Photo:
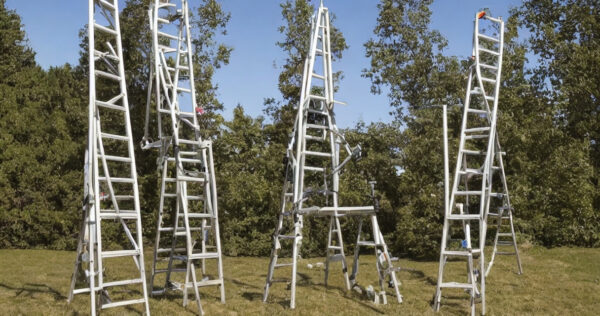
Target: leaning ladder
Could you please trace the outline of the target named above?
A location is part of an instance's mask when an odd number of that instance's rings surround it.
[[[309,54],[305,62],[301,95],[292,138],[288,145],[285,162],[286,167],[280,214],[273,238],[273,248],[262,301],[267,301],[270,287],[275,282],[287,282],[288,280],[274,279],[275,268],[292,267],[290,308],[295,308],[297,267],[302,238],[303,219],[305,215],[311,215],[329,217],[329,228],[327,252],[325,268],[325,285],[328,279],[330,264],[337,261],[341,262],[346,288],[350,289],[354,284],[358,270],[358,253],[361,247],[372,247],[384,262],[377,264],[381,288],[379,295],[383,294],[385,300],[384,278],[388,276],[399,302],[401,298],[391,257],[379,228],[374,206],[365,206],[343,207],[338,205],[339,177],[341,169],[353,158],[360,157],[360,146],[352,150],[336,126],[333,109],[335,103],[342,103],[333,99],[334,88],[331,61],[329,11],[321,4],[312,20],[312,31]],[[348,266],[345,255],[340,220],[341,216],[369,216],[371,223],[373,241],[361,240],[362,219],[360,225],[352,279],[348,274]],[[282,245],[291,241],[292,252],[291,262],[279,263]],[[316,57],[322,59],[321,74],[317,74]],[[346,158],[340,163],[340,147],[344,148],[347,154]],[[320,80],[322,84],[314,85],[312,79]],[[311,188],[307,184],[324,183]],[[329,171],[327,163],[332,167]]]
[[[225,297],[221,247],[218,219],[216,184],[211,140],[202,140],[198,119],[202,112],[196,101],[190,32],[188,0],[156,0],[149,11],[153,39],[153,66],[151,73],[147,106],[147,122],[144,140],[142,145],[144,149],[155,147],[160,149],[159,168],[162,172],[160,202],[151,281],[152,295],[162,294],[170,289],[183,291],[183,305],[188,306],[188,290],[193,289],[199,312],[203,314],[199,290],[200,286],[220,286],[221,302],[225,303]],[[148,137],[148,125],[152,90],[155,95],[159,140],[152,143]],[[212,277],[207,273],[206,264],[207,259],[216,259],[217,277]],[[185,273],[185,279],[182,283],[174,281],[174,273]],[[158,275],[164,275],[164,286],[155,288]],[[201,266],[202,279],[197,278],[196,267],[199,261]],[[169,127],[162,124],[163,119],[171,123]]]
[[[71,302],[75,294],[89,293],[91,300],[91,314],[95,316],[97,307],[101,309],[137,304],[144,304],[146,314],[150,315],[148,301],[145,274],[138,186],[124,68],[119,17],[118,1],[90,0],[88,32],[89,48],[89,116],[88,148],[86,152],[84,190],[84,216],[77,249],[77,256],[71,283],[68,301]],[[103,231],[114,233],[115,224],[121,227],[120,231],[123,235],[120,250],[109,250],[101,244]],[[110,274],[123,275],[130,271],[123,258],[132,258],[135,274],[126,279],[121,279]],[[141,297],[130,299],[126,293],[131,293],[137,286]],[[86,286],[76,288],[81,279]]]
[[[502,221],[506,210],[510,216],[510,221],[512,244],[518,257],[512,219],[512,214],[502,159],[502,155],[497,136],[496,125],[502,61],[504,22],[499,18],[491,18],[484,12],[478,12],[474,20],[473,54],[474,64],[470,67],[461,131],[461,135],[452,191],[449,200],[445,199],[445,213],[437,288],[434,298],[434,309],[439,311],[443,288],[455,288],[467,290],[470,296],[471,313],[475,314],[476,297],[481,297],[481,313],[485,314],[485,275],[481,275],[485,268],[484,250],[488,216],[496,216]],[[444,282],[444,273],[450,258],[461,258],[467,261],[467,282]],[[461,228],[459,235],[464,237],[457,246],[451,238],[453,224],[459,224]],[[491,35],[480,32],[481,20],[486,20],[497,32]],[[501,192],[493,192],[493,174],[500,170]],[[494,249],[499,236],[509,236],[499,230],[501,222],[499,222]],[[474,260],[479,258],[479,269],[475,268]],[[489,213],[490,208],[497,208],[499,213]],[[473,242],[479,242],[479,247],[473,247]]]

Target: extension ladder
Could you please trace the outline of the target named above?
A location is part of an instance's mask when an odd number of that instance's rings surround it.
[[[434,300],[434,309],[439,311],[443,288],[465,289],[469,294],[471,313],[475,314],[476,298],[481,297],[481,313],[485,315],[485,276],[481,274],[485,267],[485,259],[484,250],[486,237],[488,216],[497,216],[501,222],[507,216],[510,221],[512,243],[517,254],[516,240],[512,223],[512,214],[502,159],[502,154],[497,137],[496,126],[502,62],[504,23],[500,18],[492,18],[484,12],[478,12],[474,21],[473,52],[473,64],[470,68],[461,129],[461,135],[452,192],[445,200],[445,215],[437,285]],[[454,259],[466,259],[467,269],[466,282],[444,281],[444,273],[447,266]],[[500,170],[501,192],[493,192],[494,184],[492,175]],[[451,239],[453,223],[461,228],[457,234],[464,237],[456,246],[456,240]],[[498,32],[492,35],[481,32],[482,20]],[[498,230],[494,250],[499,236],[508,236]],[[489,213],[490,208],[497,208],[499,213]],[[479,259],[479,270],[475,266],[474,259]]]
[[[89,128],[84,175],[84,215],[77,248],[77,256],[68,299],[70,303],[75,294],[89,293],[91,300],[91,314],[95,316],[97,308],[102,309],[143,303],[146,315],[150,315],[145,274],[138,186],[134,150],[130,120],[130,110],[127,96],[120,27],[118,1],[90,0],[88,32],[89,48]],[[118,247],[103,246],[103,234],[111,233],[116,238],[115,229],[122,235]],[[125,279],[119,277],[132,271],[136,272]],[[85,286],[77,288],[78,281],[83,279]],[[125,258],[132,258],[132,262],[127,266]],[[131,298],[134,291],[138,293],[135,298]]]
[[[333,99],[334,90],[330,41],[330,23],[328,10],[322,3],[313,17],[311,31],[310,51],[305,61],[300,102],[294,126],[293,136],[289,143],[284,161],[286,167],[280,214],[273,238],[273,247],[264,292],[263,301],[267,302],[270,286],[276,282],[290,282],[291,296],[290,307],[295,308],[298,257],[300,253],[304,216],[311,215],[329,217],[329,227],[327,253],[325,267],[325,284],[327,284],[331,263],[341,262],[346,288],[350,289],[353,284],[348,274],[348,266],[344,250],[340,218],[344,216],[367,216],[371,218],[374,240],[370,241],[360,240],[360,228],[356,251],[361,247],[374,247],[377,254],[383,252],[385,264],[381,265],[380,282],[384,294],[383,279],[389,274],[399,302],[401,298],[393,264],[378,225],[374,206],[356,206],[344,207],[338,205],[339,179],[340,171],[351,159],[360,157],[360,147],[351,148],[337,128],[333,110],[335,104],[344,104]],[[291,280],[274,278],[275,269],[291,266],[292,272]],[[280,262],[282,246],[291,242],[292,252],[291,262]],[[354,281],[358,270],[358,252],[355,257],[355,270],[352,275]],[[346,151],[346,158],[340,163],[341,146]],[[316,65],[317,58],[321,59],[322,65]],[[320,84],[313,84],[313,79],[319,80]],[[308,185],[317,184],[314,188]],[[331,169],[326,168],[329,163]]]
[[[197,106],[196,99],[188,4],[188,0],[155,0],[149,12],[153,37],[153,62],[149,87],[146,117],[146,128],[142,148],[156,148],[160,149],[159,166],[161,173],[161,191],[151,281],[152,295],[164,294],[167,290],[179,290],[183,292],[183,305],[188,306],[188,290],[193,290],[199,313],[203,314],[199,291],[199,287],[216,286],[220,288],[221,302],[225,303],[225,296],[221,246],[218,219],[218,207],[212,145],[211,140],[202,140],[198,118],[203,109]],[[159,140],[153,143],[148,136],[148,128],[152,91],[155,96]],[[216,260],[216,276],[210,276],[207,271],[206,260]],[[158,275],[164,275],[164,285],[155,289]],[[199,262],[202,278],[198,278],[196,270]],[[175,276],[184,274],[183,280],[175,281]]]

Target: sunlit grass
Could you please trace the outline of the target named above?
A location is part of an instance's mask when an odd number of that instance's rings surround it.
[[[437,262],[421,262],[402,259],[399,263],[403,270],[397,274],[402,284],[400,289],[405,301],[399,305],[388,288],[388,305],[375,305],[364,296],[353,291],[345,291],[339,262],[333,264],[328,287],[323,286],[323,269],[315,267],[309,270],[307,263],[323,262],[323,258],[301,259],[299,269],[296,310],[289,310],[289,293],[284,282],[273,285],[267,304],[262,302],[262,295],[269,258],[242,258],[227,257],[224,261],[226,281],[226,304],[221,304],[217,287],[205,288],[201,291],[203,307],[207,315],[357,315],[398,314],[410,315],[433,314],[430,304],[434,292],[438,266]],[[549,249],[535,247],[521,250],[524,270],[524,275],[517,275],[514,257],[500,257],[487,280],[487,315],[521,315],[525,314],[548,315],[595,315],[600,309],[600,249],[566,248]],[[0,250],[0,315],[68,315],[89,313],[89,295],[78,295],[70,306],[66,300],[75,252],[36,250]],[[187,308],[182,307],[182,295],[178,292],[150,299],[151,312],[155,315],[192,314],[198,310],[192,300]],[[460,290],[445,290],[440,315],[451,314],[464,314],[468,312],[467,294]],[[362,256],[358,280],[360,285],[378,287],[373,256]],[[140,314],[142,309],[140,305],[130,308],[118,308],[105,311],[107,315]],[[289,270],[278,270],[278,277],[289,277]],[[151,257],[147,250],[146,261],[147,271],[150,271]],[[127,275],[127,270],[114,270],[110,273]],[[457,268],[456,275],[464,270]]]

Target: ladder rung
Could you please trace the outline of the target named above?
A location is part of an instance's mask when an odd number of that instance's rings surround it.
[[[178,176],[177,179],[178,181],[195,182],[204,182],[205,180],[205,178],[192,177],[188,176]]]
[[[305,155],[312,156],[326,157],[330,157],[333,155],[330,153],[319,152],[311,151],[304,151]]]
[[[179,143],[181,144],[196,145],[201,146],[200,141],[196,140],[179,139]]]
[[[478,254],[480,253],[479,249],[472,249],[471,252],[464,250],[459,251],[457,250],[445,250],[444,249],[443,254],[448,256],[463,257],[467,257],[473,254]]]
[[[490,96],[485,96],[485,99],[489,101],[494,101],[495,100],[494,97]]]
[[[474,155],[485,155],[485,152],[476,150],[471,150],[463,149],[462,152],[463,154]]]
[[[134,179],[130,178],[112,177],[110,179],[111,182],[118,183],[129,183],[133,184],[135,181]],[[99,181],[108,181],[106,177],[98,177]]]
[[[188,218],[209,218],[214,217],[210,214],[204,213],[188,213]],[[178,215],[182,217],[185,215],[182,213],[181,213]]]
[[[512,237],[512,233],[498,233],[497,235],[500,237]],[[511,244],[512,246],[512,243]]]
[[[111,134],[102,132],[101,135],[102,138],[104,138],[118,140],[125,141],[129,141],[129,137],[120,135]]]
[[[383,244],[377,244],[373,241],[359,241],[358,244],[360,246],[375,247],[379,246],[383,246]]]
[[[101,154],[97,155],[101,158],[103,158],[110,161],[126,162],[130,162],[132,161],[131,158],[127,157],[114,156],[110,155],[99,155]]]
[[[307,129],[308,128],[315,129],[321,129],[323,130],[328,129],[328,126],[323,125],[311,124],[306,124]]]
[[[459,196],[476,195],[480,195],[483,193],[480,191],[455,191],[454,194]]]
[[[134,249],[132,250],[125,250],[107,251],[103,251],[102,254],[102,258],[111,258],[120,257],[135,256],[140,254],[139,250]]]
[[[142,279],[141,279],[137,278],[139,279],[124,280],[108,282],[104,282],[103,285],[105,287],[120,286],[133,284],[137,284],[142,283]]]
[[[503,198],[504,196],[504,194],[502,193],[490,193],[489,195],[490,197],[499,198]]]
[[[322,141],[320,142],[324,141],[323,137],[319,136],[305,135],[305,139],[310,140],[311,140]]]
[[[117,36],[118,34],[119,33],[114,30],[96,23],[94,23],[94,28],[98,30],[114,36]]]
[[[188,195],[187,198],[187,200],[193,200],[195,201],[204,200],[204,197],[202,196]]]
[[[183,92],[190,93],[192,92],[191,89],[189,89],[181,87],[177,87],[177,91],[179,92]]]
[[[161,8],[172,7],[176,7],[176,4],[175,3],[161,2],[158,6],[159,10]]]
[[[501,246],[514,246],[514,243],[511,241],[498,241],[496,244],[496,245]]]
[[[333,250],[342,250],[342,247],[340,246],[328,246],[328,249]]]
[[[449,220],[480,220],[481,218],[479,214],[451,214],[446,218]]]
[[[478,34],[479,38],[494,42],[499,42],[499,39],[483,34]]]
[[[209,252],[211,253],[206,252],[208,253],[203,253],[193,254],[190,256],[191,260],[202,259],[214,259],[219,257],[218,253],[214,252]]]
[[[454,288],[469,289],[473,289],[473,285],[469,283],[450,282],[444,282],[440,284],[440,287],[445,288]]]
[[[106,102],[96,100],[95,104],[98,106],[102,106],[103,107],[121,111],[126,111],[126,108],[122,106]]]
[[[164,273],[171,272],[187,272],[187,269],[183,268],[173,268],[171,269],[158,269],[154,271],[154,274]]]
[[[500,54],[500,53],[495,51],[483,48],[482,49],[480,46],[479,51],[490,54],[495,56],[499,56]]]
[[[488,135],[466,135],[465,138],[466,140],[477,139],[482,139],[487,138],[490,136]]]
[[[484,82],[487,82],[495,84],[496,82],[496,80],[494,79],[483,77],[479,78]]]
[[[163,19],[165,18],[158,17],[157,22],[159,23],[168,24],[172,23],[167,19]]]
[[[498,67],[496,66],[480,63],[479,66],[483,68],[488,68],[486,69],[494,70],[494,71],[498,69]]]
[[[101,307],[103,309],[109,308],[122,306],[129,305],[144,303],[146,302],[145,299],[142,298],[140,299],[129,300],[125,301],[113,302],[105,304],[102,304]]]
[[[490,17],[492,16],[485,15],[484,18],[493,22],[498,23],[502,23],[502,20],[501,19]]]
[[[135,196],[131,195],[115,195],[115,199],[120,200],[131,200],[135,198]]]
[[[478,169],[466,168],[465,170],[461,170],[460,169],[459,174],[466,175],[481,175],[484,173]]]
[[[160,36],[163,36],[173,40],[179,40],[179,37],[174,35],[159,31],[156,33]]]
[[[102,77],[116,81],[121,81],[121,77],[118,76],[104,71],[99,70],[95,70],[95,74],[100,77]]]
[[[107,9],[114,11],[115,9],[114,5],[104,0],[99,0],[98,2],[99,4]]]
[[[179,158],[179,162],[180,161],[183,163],[190,163],[197,164],[202,163],[202,160],[198,159],[188,158]],[[168,161],[173,162],[177,160],[173,157],[171,157],[167,159]]]
[[[325,169],[320,167],[304,166],[304,170],[318,172],[324,172],[325,170]]]
[[[468,112],[478,114],[483,114],[487,115],[488,114],[487,110],[473,109],[469,108],[468,111]]]
[[[309,98],[321,101],[327,101],[327,99],[325,97],[317,95],[309,95]]]
[[[296,237],[292,235],[278,235],[277,238],[280,239],[293,239]]]
[[[468,128],[463,131],[466,133],[483,132],[488,132],[490,129],[490,127],[478,127],[474,128]]]
[[[307,109],[308,113],[311,113],[323,115],[328,115],[330,114],[326,111],[310,109]]]
[[[171,248],[160,248],[155,252],[160,253],[164,253],[171,252]],[[176,248],[175,247],[174,252],[181,252],[186,251],[186,248]],[[171,226],[171,232],[173,228]]]
[[[165,53],[170,53],[178,51],[176,50],[178,49],[174,48],[168,46],[160,45],[157,47]]]
[[[138,219],[139,217],[138,213],[136,211],[128,210],[122,210],[118,213],[113,210],[101,210],[99,213],[101,219]]]
[[[314,73],[312,73],[312,76],[318,79],[325,80],[325,76]]]

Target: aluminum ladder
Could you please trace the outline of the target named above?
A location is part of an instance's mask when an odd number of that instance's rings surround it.
[[[84,186],[83,221],[79,236],[76,260],[69,293],[68,302],[72,301],[75,294],[89,293],[91,301],[91,314],[95,315],[97,310],[143,303],[146,316],[150,314],[149,308],[145,273],[138,185],[130,119],[130,110],[127,96],[120,27],[118,0],[89,0],[88,44],[89,48],[89,108],[88,147],[86,152],[84,176]],[[117,247],[103,246],[102,234],[110,233],[115,237],[116,229],[122,238]],[[112,274],[124,274],[132,269],[136,272],[126,279],[117,278]],[[125,258],[131,258],[132,262],[127,266]]]
[[[327,253],[325,267],[325,285],[327,281],[331,264],[335,262],[341,262],[346,288],[350,289],[352,285],[348,272],[348,265],[345,254],[340,221],[341,216],[370,216],[375,219],[375,206],[354,206],[346,207],[338,205],[339,179],[340,171],[351,159],[360,157],[360,147],[351,148],[335,125],[334,104],[344,104],[333,99],[334,90],[330,41],[330,27],[329,10],[321,3],[312,19],[310,49],[304,65],[303,80],[300,101],[291,139],[289,143],[284,161],[285,167],[285,176],[279,217],[273,238],[273,247],[262,301],[267,301],[271,285],[276,282],[290,282],[291,295],[290,308],[295,308],[298,258],[300,254],[304,216],[311,215],[329,218],[329,227]],[[291,267],[292,279],[274,279],[275,269]],[[291,247],[291,261],[280,262],[284,245]],[[375,237],[379,241],[371,243],[364,242],[360,245],[378,247],[385,243],[381,235],[376,233]],[[389,260],[389,271],[393,276],[393,285],[401,302],[394,268]],[[380,232],[376,219],[373,228],[374,232]],[[341,150],[346,152],[346,158],[341,162]]]
[[[500,148],[497,138],[496,128],[502,63],[504,26],[502,19],[491,17],[484,11],[476,13],[474,23],[473,48],[473,63],[470,68],[464,107],[459,148],[451,194],[445,200],[445,213],[440,256],[438,279],[434,301],[434,310],[439,311],[443,288],[463,289],[469,293],[470,299],[471,314],[475,315],[477,298],[481,298],[481,314],[485,314],[485,275],[481,275],[485,268],[485,257],[484,252],[488,217],[490,208],[506,208],[510,210]],[[466,259],[467,271],[466,282],[444,281],[444,273],[447,265],[455,259]],[[494,192],[493,174],[501,169],[502,192]],[[452,238],[452,225],[461,227],[455,235],[463,236],[458,243]],[[482,30],[486,25],[488,30],[495,30],[495,34],[485,34]],[[476,267],[475,259],[478,259],[479,268]],[[494,161],[498,161],[500,166],[494,165]],[[448,190],[448,180],[445,188]],[[447,153],[447,141],[445,147]]]
[[[189,17],[188,0],[155,0],[149,11],[151,29],[153,37],[153,54],[146,115],[146,128],[142,149],[158,148],[160,152],[158,165],[161,172],[161,191],[151,279],[152,295],[160,295],[169,290],[179,290],[183,292],[183,305],[188,306],[188,290],[193,290],[199,313],[203,315],[199,287],[218,286],[220,290],[221,302],[225,303],[225,295],[220,236],[218,220],[218,206],[212,144],[210,140],[202,139],[198,118],[204,111],[197,105],[196,98]],[[153,142],[147,133],[153,93],[156,106],[158,129],[158,140]],[[207,260],[216,260],[216,277],[207,273]],[[200,264],[201,278],[197,275],[197,265]],[[162,287],[155,285],[162,282]],[[175,281],[177,275],[182,277]],[[165,277],[158,280],[161,275]]]

